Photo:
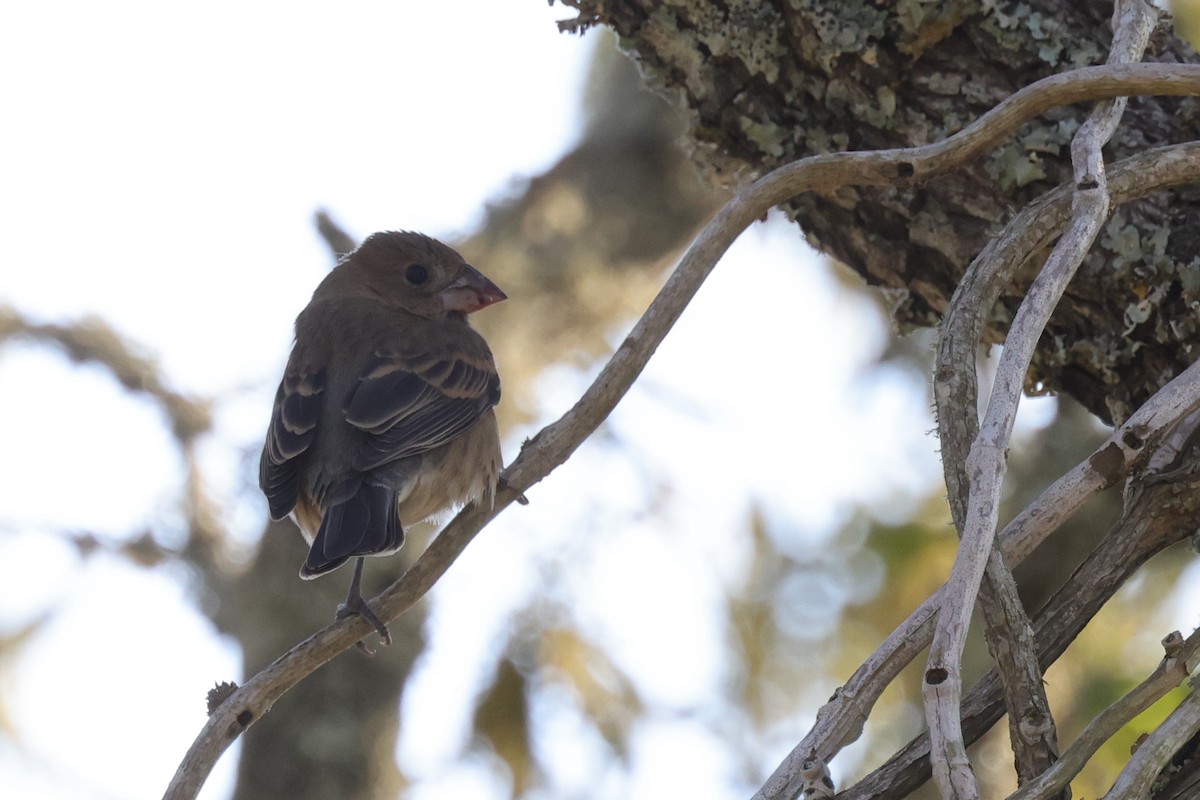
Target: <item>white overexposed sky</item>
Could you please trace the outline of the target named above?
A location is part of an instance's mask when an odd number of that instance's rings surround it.
[[[41,322],[99,316],[158,360],[174,389],[217,400],[216,429],[200,451],[233,536],[250,545],[263,527],[266,506],[248,484],[245,454],[257,448],[297,313],[329,266],[330,256],[312,227],[313,210],[325,207],[354,234],[403,227],[449,238],[478,224],[485,204],[556,161],[577,133],[585,68],[596,37],[561,36],[553,23],[571,12],[542,2],[213,3],[74,2],[0,6],[0,101],[5,121],[0,157],[0,301]],[[419,800],[503,796],[494,765],[479,759],[460,764],[472,698],[514,614],[569,563],[572,579],[557,591],[648,699],[662,708],[688,709],[721,685],[723,635],[713,612],[750,555],[741,532],[751,504],[760,504],[793,548],[823,538],[858,503],[888,504],[936,485],[938,470],[924,392],[906,375],[861,375],[885,343],[885,332],[863,296],[845,292],[792,226],[772,218],[741,237],[605,428],[625,449],[591,442],[476,541],[433,592],[429,644],[406,698],[401,760]],[[118,538],[150,529],[167,541],[179,533],[180,463],[158,410],[121,390],[100,368],[78,368],[41,347],[11,343],[0,350],[0,588],[0,632],[12,633],[55,608],[53,619],[4,668],[16,682],[0,687],[14,727],[0,736],[0,794],[32,800],[157,798],[204,720],[203,693],[215,680],[240,679],[239,655],[194,608],[182,576],[169,568],[147,571],[104,555],[84,561],[54,534],[62,529]],[[534,711],[545,732],[538,752],[555,763],[564,795],[724,798],[745,778],[710,731],[685,719],[657,719],[637,728],[628,779],[607,772],[601,744],[566,705],[547,701]],[[568,408],[593,374],[552,365],[540,380],[546,421]],[[770,376],[770,390],[750,397],[735,381],[713,379],[714,365],[731,363],[745,376]],[[672,492],[661,514],[646,518],[646,473],[671,476]],[[224,758],[202,797],[228,796],[234,759]],[[744,310],[736,338],[728,334],[730,308]]]

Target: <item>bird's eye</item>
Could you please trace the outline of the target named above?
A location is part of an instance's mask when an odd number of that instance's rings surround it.
[[[429,276],[427,268],[420,264],[412,264],[407,267],[405,271],[405,278],[411,285],[418,286],[423,284],[427,281]]]

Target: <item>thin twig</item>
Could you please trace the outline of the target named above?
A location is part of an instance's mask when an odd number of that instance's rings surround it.
[[[497,495],[494,509],[466,508],[446,528],[403,576],[371,603],[383,620],[391,620],[422,597],[488,521],[566,460],[602,422],[633,383],[714,266],[739,234],[775,205],[806,191],[829,191],[845,185],[888,185],[923,179],[956,168],[997,143],[1031,117],[1058,105],[1135,94],[1200,95],[1200,65],[1146,65],[1092,67],[1049,77],[1019,91],[953,137],[931,145],[879,152],[831,154],[804,159],[769,173],[735,195],[704,228],[650,306],[579,401],[561,419],[545,428],[527,444],[503,476],[506,485]],[[165,794],[168,800],[194,798],[222,752],[294,684],[367,634],[370,626],[358,619],[345,619],[298,644],[234,692],[212,714],[183,759]]]
[[[1182,743],[1194,736],[1200,729],[1200,695],[1193,689],[1167,718],[1142,741],[1110,790],[1101,800],[1134,800],[1149,797],[1152,784]]]

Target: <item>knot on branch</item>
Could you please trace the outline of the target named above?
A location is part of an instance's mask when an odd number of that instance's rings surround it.
[[[215,713],[222,703],[239,688],[237,682],[218,682],[209,690],[206,696],[206,708],[207,712],[210,716]]]

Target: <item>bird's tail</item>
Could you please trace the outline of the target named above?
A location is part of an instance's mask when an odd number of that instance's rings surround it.
[[[353,557],[391,553],[400,548],[404,540],[404,532],[398,517],[396,492],[388,487],[364,482],[350,498],[327,509],[306,561],[300,571],[300,577],[310,579],[335,569]]]

